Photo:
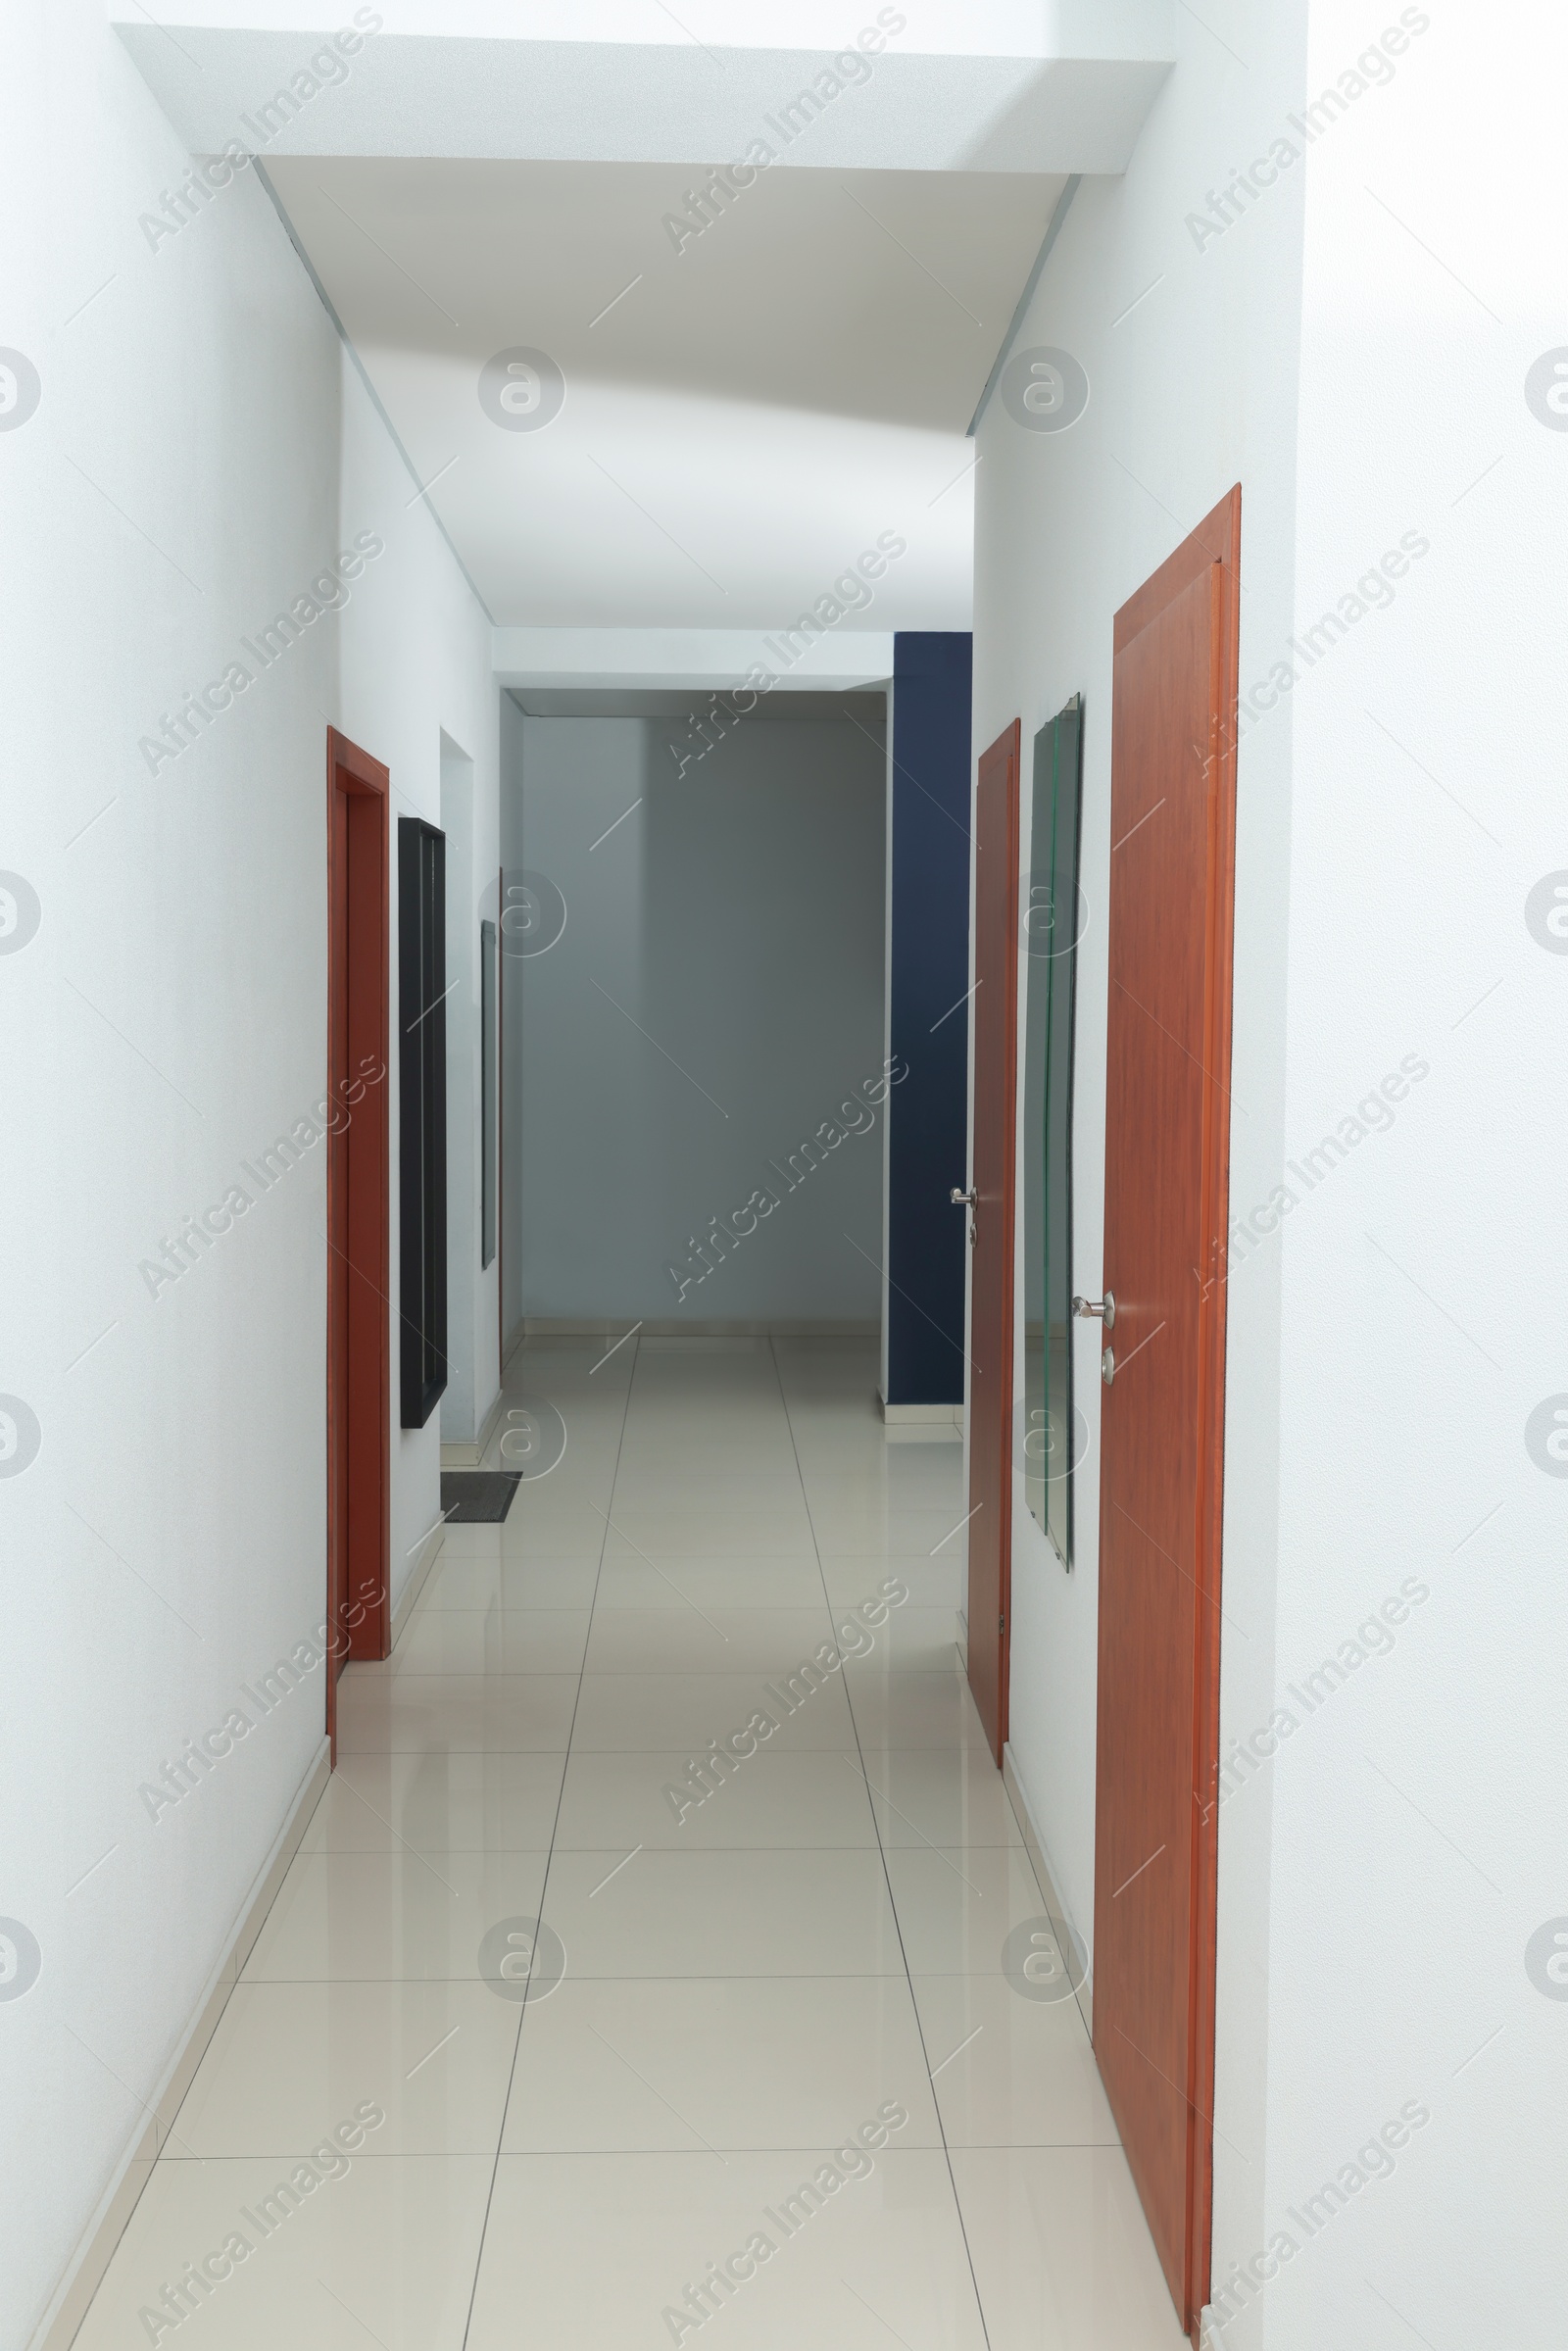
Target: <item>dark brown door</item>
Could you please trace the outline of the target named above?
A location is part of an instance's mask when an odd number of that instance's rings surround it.
[[[1018,948],[1020,726],[1016,719],[979,759],[975,826],[975,951],[973,1120],[968,1418],[969,1471],[967,1675],[998,1764],[1007,1736],[1007,1673],[1010,1597],[1011,1428],[1014,1320],[1013,1268]]]
[[[328,733],[328,1053],[329,1125],[327,1191],[327,1618],[331,1638],[327,1676],[327,1731],[335,1739],[335,1681],[344,1658],[381,1658],[389,1651],[390,1339],[388,1168],[389,875],[388,770],[331,729]]]
[[[1190,2332],[1207,2296],[1212,2140],[1215,1819],[1235,770],[1238,489],[1223,502],[1116,615],[1114,641],[1103,1284],[1114,1302],[1111,1384],[1102,1390],[1094,2016],[1095,2050],[1174,2301]]]

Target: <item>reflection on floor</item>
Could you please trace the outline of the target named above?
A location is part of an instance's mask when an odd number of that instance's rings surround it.
[[[875,1408],[873,1350],[844,1342],[670,1342],[531,1344],[511,1362],[508,1392],[561,1414],[568,1443],[555,1468],[522,1484],[506,1526],[454,1529],[393,1659],[343,1678],[340,1761],[77,2340],[90,2351],[171,2337],[145,2315],[211,2254],[217,2282],[185,2319],[211,2350],[627,2351],[710,2338],[731,2350],[1179,2351],[1181,2340],[1074,2003],[1025,1998],[1003,1972],[1004,1943],[1045,1908],[954,1650],[963,1560],[960,1447],[889,1444]]]

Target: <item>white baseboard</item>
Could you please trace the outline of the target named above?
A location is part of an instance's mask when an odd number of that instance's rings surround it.
[[[883,1420],[890,1425],[931,1425],[946,1428],[955,1427],[961,1430],[963,1423],[963,1404],[891,1404],[879,1397]]]
[[[1056,1881],[1008,1743],[1004,1749],[1003,1764],[1004,1783],[1022,1835],[1052,1926],[1065,1954],[1076,1940],[1081,1944],[1057,1888]],[[1088,1973],[1074,1995],[1086,2028],[1092,2037],[1092,1982]]]
[[[422,1545],[415,1567],[394,1605],[390,1630],[389,1651],[395,1648],[409,1618],[443,1548],[446,1528],[444,1520],[433,1528]]]
[[[268,1856],[254,1882],[188,2026],[147,2109],[147,2120],[128,2143],[30,2341],[29,2351],[69,2351],[160,2152],[169,2139],[179,2109],[326,1784],[330,1769],[330,1746],[323,1737]]]
[[[497,1395],[475,1439],[441,1443],[440,1465],[442,1469],[477,1468],[506,1408],[505,1387],[498,1389]]]

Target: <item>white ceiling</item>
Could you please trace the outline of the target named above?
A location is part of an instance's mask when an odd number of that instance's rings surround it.
[[[347,38],[341,64],[325,51],[326,82],[261,127],[269,154],[618,161],[727,159],[743,154],[767,118],[842,60],[837,94],[779,155],[784,167],[1121,172],[1172,60],[1175,0],[918,0],[847,12],[838,0],[380,0],[362,37],[340,0],[161,0],[156,13],[135,0],[108,0],[120,37],[193,153],[248,140],[243,119],[321,55],[323,42]]]
[[[883,533],[908,543],[848,628],[968,626],[974,445],[963,437],[1064,180],[1060,174],[793,170],[764,171],[706,232],[677,252],[663,224],[701,173],[677,165],[272,156],[269,171],[289,219],[462,558],[500,626],[775,628],[814,602]],[[480,406],[479,371],[494,355],[522,347],[547,353],[565,380],[561,412],[539,429],[505,429]]]

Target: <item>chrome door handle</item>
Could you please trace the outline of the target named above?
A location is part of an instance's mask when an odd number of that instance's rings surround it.
[[[1082,1296],[1075,1296],[1072,1302],[1074,1316],[1082,1318],[1102,1318],[1104,1330],[1108,1333],[1114,1326],[1116,1314],[1116,1304],[1113,1293],[1107,1291],[1102,1300],[1093,1301]]]
[[[972,1189],[966,1191],[954,1186],[949,1194],[952,1204],[965,1204],[972,1207],[978,1204],[978,1192]]]

